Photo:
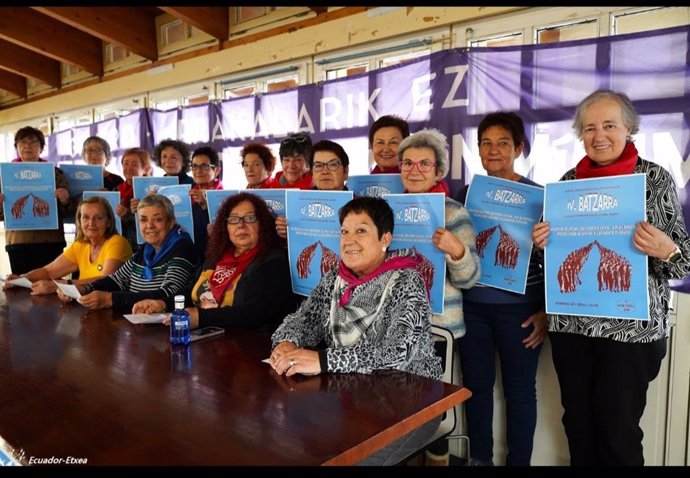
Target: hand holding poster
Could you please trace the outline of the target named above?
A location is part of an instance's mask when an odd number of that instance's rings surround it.
[[[291,190],[286,190],[286,216],[288,227],[288,247],[293,291],[298,294],[308,296],[324,274],[338,265],[340,250],[340,224],[338,214],[340,208],[353,198],[353,193],[349,191]]]
[[[50,163],[41,162],[0,163],[0,175],[2,179],[2,188],[4,196],[3,204],[5,220],[5,230],[29,230],[58,229],[57,203],[54,166]]]
[[[644,173],[611,177],[550,183],[545,186],[544,220],[550,223],[550,232],[545,250],[546,313],[555,314],[645,320],[649,319],[647,279],[647,256],[633,247],[632,238],[637,223],[646,219]]]
[[[542,188],[500,178],[475,174],[468,190],[465,203],[477,236],[476,242],[477,252],[481,260],[481,275],[478,283],[522,294],[525,293],[530,257],[533,245],[531,235],[532,228],[539,220],[543,211],[544,194]]]

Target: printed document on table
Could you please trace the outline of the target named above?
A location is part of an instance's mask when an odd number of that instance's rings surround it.
[[[157,313],[155,314],[124,314],[124,317],[132,323],[135,324],[160,323],[162,323],[168,314],[162,313]]]

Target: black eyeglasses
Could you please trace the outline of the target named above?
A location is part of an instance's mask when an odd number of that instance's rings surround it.
[[[245,224],[251,224],[257,222],[257,216],[254,214],[251,214],[243,216],[232,215],[227,217],[226,222],[234,225],[238,224],[243,221]]]
[[[326,167],[331,171],[336,171],[343,164],[338,160],[332,160],[326,163],[321,162],[317,162],[313,163],[312,167],[313,171],[318,172],[322,170]]]
[[[215,166],[208,163],[204,163],[202,164],[192,164],[191,167],[192,170],[196,170],[198,169],[204,171],[208,170],[215,167]]]
[[[304,144],[309,142],[310,140],[308,137],[299,135],[301,136],[292,136],[287,138],[282,141],[281,140],[280,147],[289,145],[293,143],[300,144]]]

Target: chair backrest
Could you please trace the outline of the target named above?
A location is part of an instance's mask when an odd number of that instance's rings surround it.
[[[431,332],[437,340],[445,342],[444,352],[442,358],[443,373],[441,379],[443,381],[450,384],[452,383],[454,368],[454,338],[452,332],[445,328],[434,325],[431,325]],[[454,429],[456,425],[456,412],[455,407],[446,411],[445,415],[442,420],[434,436],[429,440],[429,444],[450,434]]]

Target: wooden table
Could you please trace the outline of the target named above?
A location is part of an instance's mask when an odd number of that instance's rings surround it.
[[[27,289],[0,291],[0,448],[22,464],[38,464],[37,459],[87,460],[88,465],[346,465],[355,463],[469,397],[467,389],[403,372],[385,371],[368,374],[326,374],[310,377],[287,378],[276,374],[260,360],[270,355],[270,337],[232,327],[226,335],[190,344],[188,357],[171,354],[167,327],[159,324],[133,325],[113,310],[89,311],[75,303],[61,305],[54,296],[31,296]]]

